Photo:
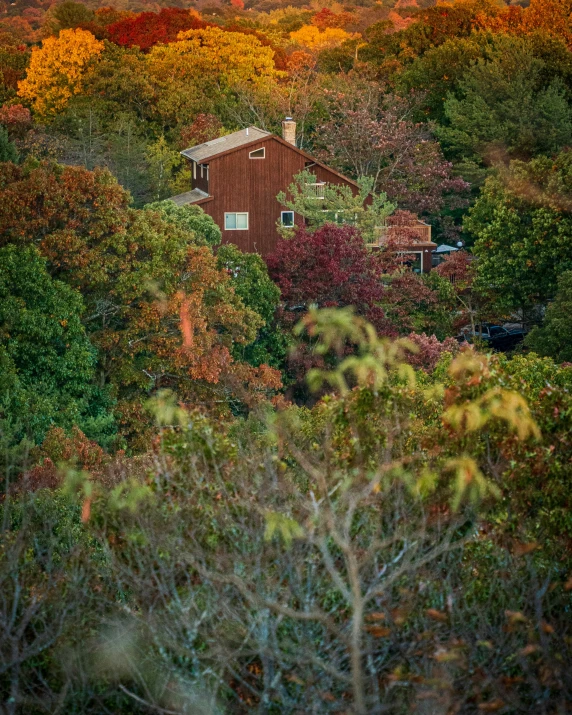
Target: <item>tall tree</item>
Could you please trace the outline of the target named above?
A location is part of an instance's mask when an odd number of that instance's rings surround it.
[[[526,338],[526,345],[539,355],[551,357],[557,362],[565,362],[572,363],[572,271],[568,271],[561,274],[558,278],[558,288],[553,302],[548,305],[542,326],[535,326]]]
[[[64,0],[64,2],[58,4],[51,8],[44,18],[43,27],[44,34],[58,35],[61,30],[81,28],[82,29],[89,29],[89,26],[95,24],[95,13],[83,4],[69,0]]]
[[[19,82],[18,95],[32,102],[35,111],[42,117],[54,114],[62,110],[72,96],[80,92],[82,79],[89,60],[103,51],[104,43],[96,39],[90,32],[79,29],[73,30],[61,30],[58,37],[50,37],[44,40],[41,48],[37,47],[33,48],[26,79]]]
[[[53,424],[68,428],[78,424],[93,438],[106,440],[113,433],[113,420],[104,408],[110,401],[94,384],[97,355],[87,336],[81,320],[84,307],[81,295],[62,282],[52,279],[47,271],[46,262],[33,246],[8,245],[0,248],[0,360],[3,374],[0,390],[0,417],[13,427],[15,434],[26,435],[38,444]]]
[[[134,436],[133,425],[139,421],[142,428],[146,422],[141,409],[147,395],[158,388],[175,388],[182,399],[195,404],[213,403],[223,412],[233,400],[238,404],[264,398],[268,388],[280,385],[279,373],[263,366],[255,368],[232,359],[233,346],[252,342],[263,321],[256,312],[246,307],[234,290],[230,273],[219,268],[211,249],[188,228],[188,221],[162,217],[160,210],[135,210],[128,207],[129,197],[105,170],[90,172],[83,169],[46,164],[17,167],[5,163],[0,192],[0,204],[5,211],[4,243],[34,244],[47,259],[51,274],[82,293],[86,306],[84,322],[92,343],[99,349],[97,371],[99,384],[112,386],[123,418],[123,434]]]
[[[153,12],[143,12],[135,16],[122,18],[108,26],[110,40],[119,46],[128,47],[136,46],[145,52],[158,43],[166,43],[175,41],[180,32],[193,29],[202,29],[208,26],[195,12],[187,9],[174,7],[160,8],[159,13]]]
[[[486,293],[493,293],[500,306],[507,310],[530,307],[538,302],[543,303],[555,295],[558,275],[572,268],[572,199],[570,189],[570,178],[572,171],[572,152],[566,150],[554,159],[540,157],[528,163],[517,161],[512,162],[509,170],[488,179],[477,201],[466,220],[466,227],[476,239],[473,251],[478,257],[476,286]]]
[[[16,162],[18,159],[18,152],[15,145],[11,140],[7,130],[4,126],[0,125],[0,162]]]
[[[384,296],[384,288],[380,279],[385,272],[385,266],[379,254],[371,253],[365,245],[362,234],[354,226],[326,224],[311,232],[304,228],[297,229],[293,237],[279,241],[275,253],[267,259],[270,275],[280,288],[284,310],[295,320],[297,310],[309,308],[313,304],[323,307],[336,307],[353,306],[380,330],[387,326],[384,312],[379,306]]]
[[[354,226],[358,228],[364,241],[371,243],[376,241],[378,229],[396,206],[388,201],[386,194],[373,192],[373,181],[372,177],[362,176],[358,181],[359,190],[355,192],[349,185],[319,184],[315,175],[307,169],[297,174],[286,192],[280,192],[277,197],[280,203],[304,219],[309,227],[316,229],[329,222]],[[281,232],[287,236],[293,234],[296,228],[280,228]]]
[[[234,357],[256,366],[265,363],[277,368],[282,368],[287,346],[287,338],[277,322],[277,313],[280,301],[280,289],[269,277],[267,265],[259,254],[244,253],[232,244],[224,244],[217,249],[217,264],[219,268],[226,271],[230,277],[232,286],[245,305],[259,315],[263,323],[258,329],[256,339],[247,345],[240,344],[234,347]]]
[[[352,87],[352,78],[350,74],[329,103],[330,119],[316,133],[316,143],[324,160],[343,172],[355,177],[371,176],[378,191],[384,190],[392,201],[396,201],[401,207],[421,213],[437,213],[447,203],[463,204],[462,195],[468,191],[469,186],[462,178],[453,176],[451,164],[444,159],[439,144],[434,140],[430,126],[413,121],[414,107],[411,101],[388,95],[382,95],[380,86],[370,83],[361,83],[361,92]]]
[[[452,38],[445,43],[429,50],[413,61],[398,78],[398,86],[401,92],[416,92],[423,98],[421,103],[424,115],[443,124],[447,122],[444,108],[449,94],[459,99],[464,96],[460,86],[464,76],[479,60],[483,62],[492,62],[508,52],[515,41],[503,34],[493,34],[489,32],[474,32],[467,38]],[[572,74],[572,57],[563,39],[544,33],[535,32],[517,41],[529,50],[533,57],[542,63],[539,67],[541,73],[538,79],[540,85],[548,85],[555,78],[560,78],[564,84],[569,84]]]
[[[568,102],[566,89],[560,78],[546,79],[545,62],[535,56],[528,42],[522,38],[505,36],[497,39],[494,51],[486,58],[479,58],[458,82],[458,96],[450,94],[445,102],[444,111],[449,124],[438,133],[445,145],[456,157],[486,159],[498,152],[517,158],[529,158],[537,154],[557,151],[572,140],[572,110]]]
[[[212,247],[220,244],[222,235],[221,230],[211,217],[202,210],[199,206],[193,205],[179,206],[170,200],[166,200],[145,205],[146,210],[157,211],[165,222],[171,223],[190,234],[194,234],[194,242],[198,245],[208,245]]]
[[[215,101],[220,99],[221,91],[244,82],[258,84],[274,80],[278,75],[274,62],[274,51],[260,42],[256,37],[237,32],[225,32],[219,28],[210,27],[200,30],[190,30],[179,35],[179,41],[166,45],[158,45],[152,48],[148,56],[149,72],[159,93],[157,108],[164,121],[173,126],[190,123],[199,112],[212,111]]]

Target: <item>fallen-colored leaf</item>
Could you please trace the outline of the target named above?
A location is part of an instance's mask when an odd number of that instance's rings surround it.
[[[386,614],[384,613],[378,612],[374,612],[369,614],[365,617],[369,620],[376,621],[381,621],[386,619]]]
[[[82,507],[81,519],[82,523],[87,523],[89,520],[91,512],[91,498],[89,497],[84,500]]]
[[[511,624],[522,623],[528,622],[526,618],[521,612],[517,612],[506,610],[505,615],[509,620]]]
[[[406,610],[401,608],[397,608],[391,611],[391,616],[393,620],[396,625],[401,625],[405,622],[407,614]]]
[[[288,674],[286,677],[287,680],[298,685],[304,686],[305,684],[303,680],[297,676],[293,674]]]
[[[458,650],[454,649],[449,651],[442,648],[437,650],[434,656],[435,660],[442,663],[451,662],[458,660],[461,656]]]
[[[441,622],[447,622],[447,615],[444,613],[435,609],[431,608],[426,611],[427,616],[428,616],[434,620]]]
[[[335,696],[331,693],[327,692],[322,692],[324,693],[320,693],[320,697],[324,700],[328,702],[335,702],[336,700]]]

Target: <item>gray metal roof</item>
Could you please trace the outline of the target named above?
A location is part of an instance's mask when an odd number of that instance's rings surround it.
[[[270,136],[271,133],[253,126],[246,129],[241,130],[182,151],[181,154],[187,158],[197,162],[202,162],[226,151],[259,141]]]
[[[208,194],[197,188],[192,190],[169,198],[169,199],[179,206],[183,206],[195,203],[205,198],[209,198]]]

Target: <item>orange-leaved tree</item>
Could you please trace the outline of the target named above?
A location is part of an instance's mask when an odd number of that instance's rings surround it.
[[[563,40],[571,49],[572,45],[572,2],[568,0],[531,0],[530,5],[525,8],[517,5],[506,7],[493,14],[482,14],[478,16],[476,25],[482,29],[521,35],[539,32]]]
[[[135,210],[129,206],[129,197],[106,170],[89,171],[76,167],[32,163],[21,166],[0,164],[0,222],[4,226],[3,243],[34,244],[47,259],[50,273],[81,291],[86,307],[84,323],[93,344],[98,348],[98,383],[111,386],[124,419],[123,432],[135,438],[133,425],[148,426],[141,409],[149,393],[161,388],[174,389],[183,401],[225,411],[233,401],[247,405],[265,398],[268,392],[280,386],[279,373],[265,366],[253,367],[234,361],[232,345],[252,343],[264,321],[254,310],[247,308],[234,290],[232,275],[219,266],[211,248],[197,235],[201,222],[193,232],[185,221],[169,221],[156,209]]]
[[[96,39],[92,33],[81,29],[61,30],[59,37],[49,37],[44,40],[41,47],[33,48],[29,67],[26,78],[19,83],[18,93],[20,97],[30,100],[36,113],[43,117],[52,115],[64,109],[70,98],[81,91],[81,81],[87,65],[91,58],[100,54],[104,48],[104,43]]]

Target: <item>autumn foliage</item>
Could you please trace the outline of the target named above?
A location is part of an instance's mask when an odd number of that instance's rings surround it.
[[[569,713],[572,701],[572,527],[570,498],[572,439],[572,0],[350,0],[344,3],[227,0],[197,3],[197,10],[132,0],[107,8],[71,0],[0,2],[0,472],[0,710],[7,715],[49,713],[230,713],[445,714]],[[265,207],[276,223],[276,248],[270,256],[239,251],[240,236],[216,224],[210,201],[188,204],[198,171],[179,152],[254,125],[279,137],[284,116],[295,119],[297,152],[281,147],[305,169],[276,161],[270,136],[265,157],[246,171],[235,180],[238,198],[223,211],[250,211],[248,226],[256,225],[266,178],[286,170]],[[215,199],[227,191],[213,170],[199,173]],[[478,324],[489,323],[490,334],[467,347]]]
[[[176,41],[179,33],[188,30],[203,29],[209,25],[192,11],[172,7],[170,8],[162,8],[158,13],[150,12],[144,12],[134,17],[124,18],[107,26],[110,40],[120,46],[132,47],[136,46],[145,51],[159,43],[167,43]]]
[[[316,52],[337,47],[347,41],[358,37],[358,35],[346,32],[342,27],[336,26],[325,26],[322,31],[317,25],[307,25],[294,32],[292,32],[290,36],[293,42],[312,51]]]
[[[331,9],[324,7],[312,17],[312,24],[316,26],[320,31],[324,31],[328,28],[341,28],[343,29],[353,22],[355,18],[350,12],[346,12],[334,13]]]
[[[139,421],[142,398],[148,388],[177,388],[182,400],[194,404],[209,404],[218,394],[221,412],[227,408],[227,394],[234,394],[236,399],[250,405],[271,395],[282,383],[275,369],[237,364],[231,353],[233,345],[251,343],[263,321],[235,295],[230,274],[219,267],[211,249],[194,243],[196,235],[165,221],[156,211],[136,211],[129,207],[129,198],[106,171],[89,172],[83,169],[45,164],[37,167],[5,165],[2,179],[3,241],[35,244],[48,261],[52,274],[82,293],[90,316],[86,324],[93,343],[105,355],[100,364],[102,381],[111,383],[118,396],[125,430],[131,430],[129,413]]]
[[[87,64],[91,58],[100,54],[104,48],[104,44],[87,31],[76,28],[76,30],[62,30],[57,38],[51,37],[44,40],[41,48],[37,47],[33,48],[27,78],[18,83],[18,96],[32,101],[35,111],[42,116],[48,116],[62,110],[71,98],[81,91],[81,80]]]
[[[267,259],[270,274],[280,288],[285,311],[301,311],[314,304],[320,307],[334,307],[353,306],[381,331],[385,325],[385,315],[379,305],[384,295],[384,288],[380,280],[385,270],[379,257],[369,252],[360,233],[352,226],[339,226],[329,223],[311,233],[300,227],[293,238],[279,241],[276,252]],[[296,318],[297,312],[291,312],[292,319]]]

